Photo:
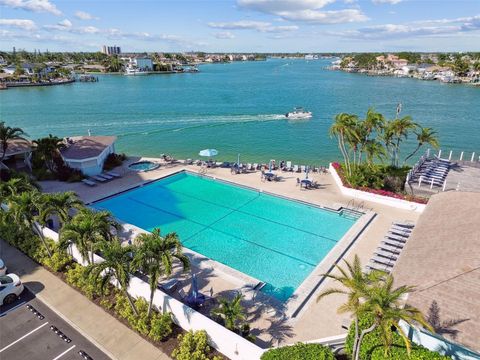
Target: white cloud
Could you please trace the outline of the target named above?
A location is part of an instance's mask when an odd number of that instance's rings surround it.
[[[404,0],[373,0],[371,1],[375,4],[388,4],[395,5],[399,3]]]
[[[242,8],[253,10],[278,16],[285,20],[294,21],[298,21],[321,24],[329,24],[346,23],[366,21],[369,18],[359,9],[353,9],[331,10],[329,11],[319,10],[336,1],[337,0],[246,0],[237,0],[238,5]],[[353,0],[346,0],[347,4],[353,2]]]
[[[228,31],[224,31],[226,32],[219,32],[214,34],[214,36],[218,39],[234,39],[235,37],[236,36],[232,33]]]
[[[294,25],[278,26],[270,24],[272,23],[259,21],[241,20],[243,21],[227,22],[212,22],[208,23],[208,26],[214,28],[230,30],[255,30],[259,32],[279,32],[294,31],[298,29],[298,26]]]
[[[96,17],[95,17],[89,13],[84,11],[76,11],[75,13],[75,17],[81,20],[97,20],[100,18]]]
[[[340,32],[330,32],[329,34],[348,38],[370,40],[399,38],[420,37],[447,36],[451,36],[467,32],[480,31],[480,15],[470,17],[453,19],[429,20],[407,24],[387,24],[367,27]]]
[[[5,6],[17,9],[22,9],[27,11],[38,12],[47,12],[57,16],[59,16],[63,13],[56,7],[56,5],[52,3],[48,0],[0,0],[0,4]]]
[[[32,30],[36,29],[36,25],[33,20],[25,19],[0,19],[0,26],[5,26],[22,29],[25,30]]]

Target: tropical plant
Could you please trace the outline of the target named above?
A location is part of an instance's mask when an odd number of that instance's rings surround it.
[[[343,156],[347,174],[351,174],[351,169],[349,151],[347,148],[347,145],[351,145],[360,140],[357,133],[355,132],[358,120],[358,118],[356,115],[344,113],[336,114],[335,121],[330,128],[330,136],[337,138],[339,148]]]
[[[38,235],[47,252],[49,257],[53,256],[43,233],[38,222],[42,220],[38,217],[42,210],[42,206],[43,202],[42,195],[39,191],[35,190],[20,193],[9,197],[9,208],[8,212],[15,222],[25,229],[33,230],[36,235]]]
[[[400,146],[402,141],[408,138],[408,135],[419,126],[414,122],[410,116],[406,116],[404,117],[395,119],[387,122],[385,131],[384,132],[384,137],[385,143],[388,149],[390,149],[391,155],[391,160],[392,166],[398,167],[398,163],[400,154]]]
[[[428,144],[434,148],[437,149],[439,148],[439,143],[438,139],[435,134],[437,133],[433,130],[434,129],[428,127],[424,128],[420,126],[419,125],[419,130],[415,132],[415,133],[417,137],[417,142],[418,142],[417,146],[413,152],[405,158],[404,163],[404,164],[413,156],[414,156],[423,145]]]
[[[335,356],[330,348],[319,344],[309,343],[311,344],[298,343],[294,345],[281,347],[277,348],[273,348],[269,350],[262,354],[261,360],[334,360]]]
[[[241,304],[243,297],[242,293],[237,293],[234,298],[230,302],[228,299],[224,298],[219,299],[219,303],[218,307],[212,310],[211,313],[213,316],[221,318],[224,322],[226,328],[232,331],[236,330],[238,322],[245,320],[245,312],[243,307]]]
[[[112,55],[105,59],[103,63],[104,67],[106,68],[108,72],[120,72],[123,66],[122,62],[120,60],[117,55]]]
[[[172,358],[179,360],[210,360],[209,354],[211,350],[208,344],[208,339],[206,331],[200,330],[195,332],[191,331],[184,334],[178,335],[179,344],[177,348],[172,352]],[[213,357],[213,360],[220,360],[220,357]]]
[[[70,192],[55,193],[45,194],[43,199],[44,205],[40,215],[44,222],[52,215],[57,215],[62,225],[62,226],[71,220],[70,211],[73,209],[83,209],[84,205],[83,203],[74,192],[70,191]]]
[[[163,275],[167,277],[171,275],[173,267],[173,261],[176,259],[180,261],[184,270],[189,269],[189,261],[182,251],[182,245],[176,233],[170,233],[163,237],[160,235],[160,229],[156,228],[149,234],[143,233],[138,235],[135,239],[135,244],[137,244],[134,260],[135,266],[148,276],[148,280],[150,288],[150,298],[147,316],[150,317],[155,292],[157,288],[159,279]]]
[[[73,244],[75,244],[84,261],[86,260],[89,264],[93,264],[94,260],[94,253],[98,244],[104,240],[111,241],[114,237],[112,233],[112,229],[118,229],[119,226],[117,222],[113,220],[110,213],[106,211],[94,211],[87,208],[82,208],[68,223],[63,226],[60,236],[60,244],[64,249]],[[88,256],[90,251],[90,257]]]
[[[402,338],[409,354],[411,349],[410,340],[399,325],[399,321],[402,320],[410,325],[419,324],[433,333],[433,328],[428,324],[420,310],[408,304],[403,304],[407,294],[413,291],[415,287],[407,286],[393,287],[394,280],[392,275],[388,274],[384,274],[368,289],[368,293],[364,303],[362,303],[360,314],[371,314],[374,320],[372,325],[368,328],[361,331],[358,342],[355,360],[358,360],[360,353],[359,349],[365,335],[373,331],[377,328],[380,330],[381,337],[384,347],[385,357],[388,353],[393,343],[393,335],[392,328],[396,329],[398,333]]]
[[[102,254],[103,261],[95,263],[91,263],[88,267],[87,273],[92,275],[94,279],[101,279],[100,288],[102,291],[109,286],[112,282],[116,281],[127,299],[135,315],[138,316],[138,312],[134,303],[128,292],[128,288],[133,270],[132,263],[132,253],[134,249],[131,245],[123,246],[122,245],[119,239],[114,238],[112,241],[103,241],[97,245]]]
[[[4,121],[0,121],[0,143],[2,152],[0,156],[0,163],[4,160],[9,145],[9,141],[14,140],[21,139],[25,140],[24,136],[28,135],[19,127],[14,127],[6,126]]]
[[[54,159],[60,157],[59,151],[65,147],[63,139],[53,136],[50,133],[49,136],[32,141],[36,146],[36,150],[35,154],[44,162],[46,167],[53,173],[55,172],[55,163]]]
[[[340,306],[337,310],[340,313],[351,313],[354,318],[355,330],[355,337],[353,349],[353,358],[356,354],[357,345],[359,338],[359,324],[358,326],[360,312],[361,302],[367,295],[368,291],[368,285],[372,282],[373,278],[363,272],[358,255],[355,255],[353,262],[349,263],[347,260],[343,260],[347,268],[345,269],[338,265],[334,266],[339,271],[339,275],[331,274],[332,273],[323,275],[341,284],[344,288],[328,288],[320,293],[317,298],[317,303],[325,297],[332,294],[342,294],[347,296],[347,302]]]
[[[0,199],[8,199],[9,196],[13,195],[17,195],[23,192],[38,190],[40,186],[25,173],[15,173],[6,181],[0,181]]]

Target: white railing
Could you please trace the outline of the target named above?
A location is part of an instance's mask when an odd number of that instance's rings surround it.
[[[153,304],[158,308],[172,313],[173,321],[185,330],[205,330],[208,335],[210,345],[229,358],[235,360],[259,360],[265,349],[261,348],[237,334],[230,331],[226,328],[191,308],[174,298],[157,289],[154,295]],[[142,297],[149,300],[150,290],[148,283],[132,275],[128,291],[135,298]],[[86,266],[86,264],[75,245],[70,247],[70,254],[76,262]],[[57,242],[59,238],[58,233],[48,228],[42,228],[44,236],[52,239]],[[95,254],[94,261],[99,262],[104,261],[101,257]]]

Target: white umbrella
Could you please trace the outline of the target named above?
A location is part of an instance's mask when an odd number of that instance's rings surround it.
[[[204,149],[199,152],[199,155],[205,157],[212,157],[217,155],[218,153],[219,152],[215,149]]]
[[[306,174],[306,179],[308,179],[309,167],[307,166],[305,170]]]

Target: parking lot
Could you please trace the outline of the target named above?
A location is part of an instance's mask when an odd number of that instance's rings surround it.
[[[69,325],[26,289],[25,289],[18,300],[12,304],[0,307],[0,359],[21,360],[25,359],[36,360],[105,360],[110,358]]]

